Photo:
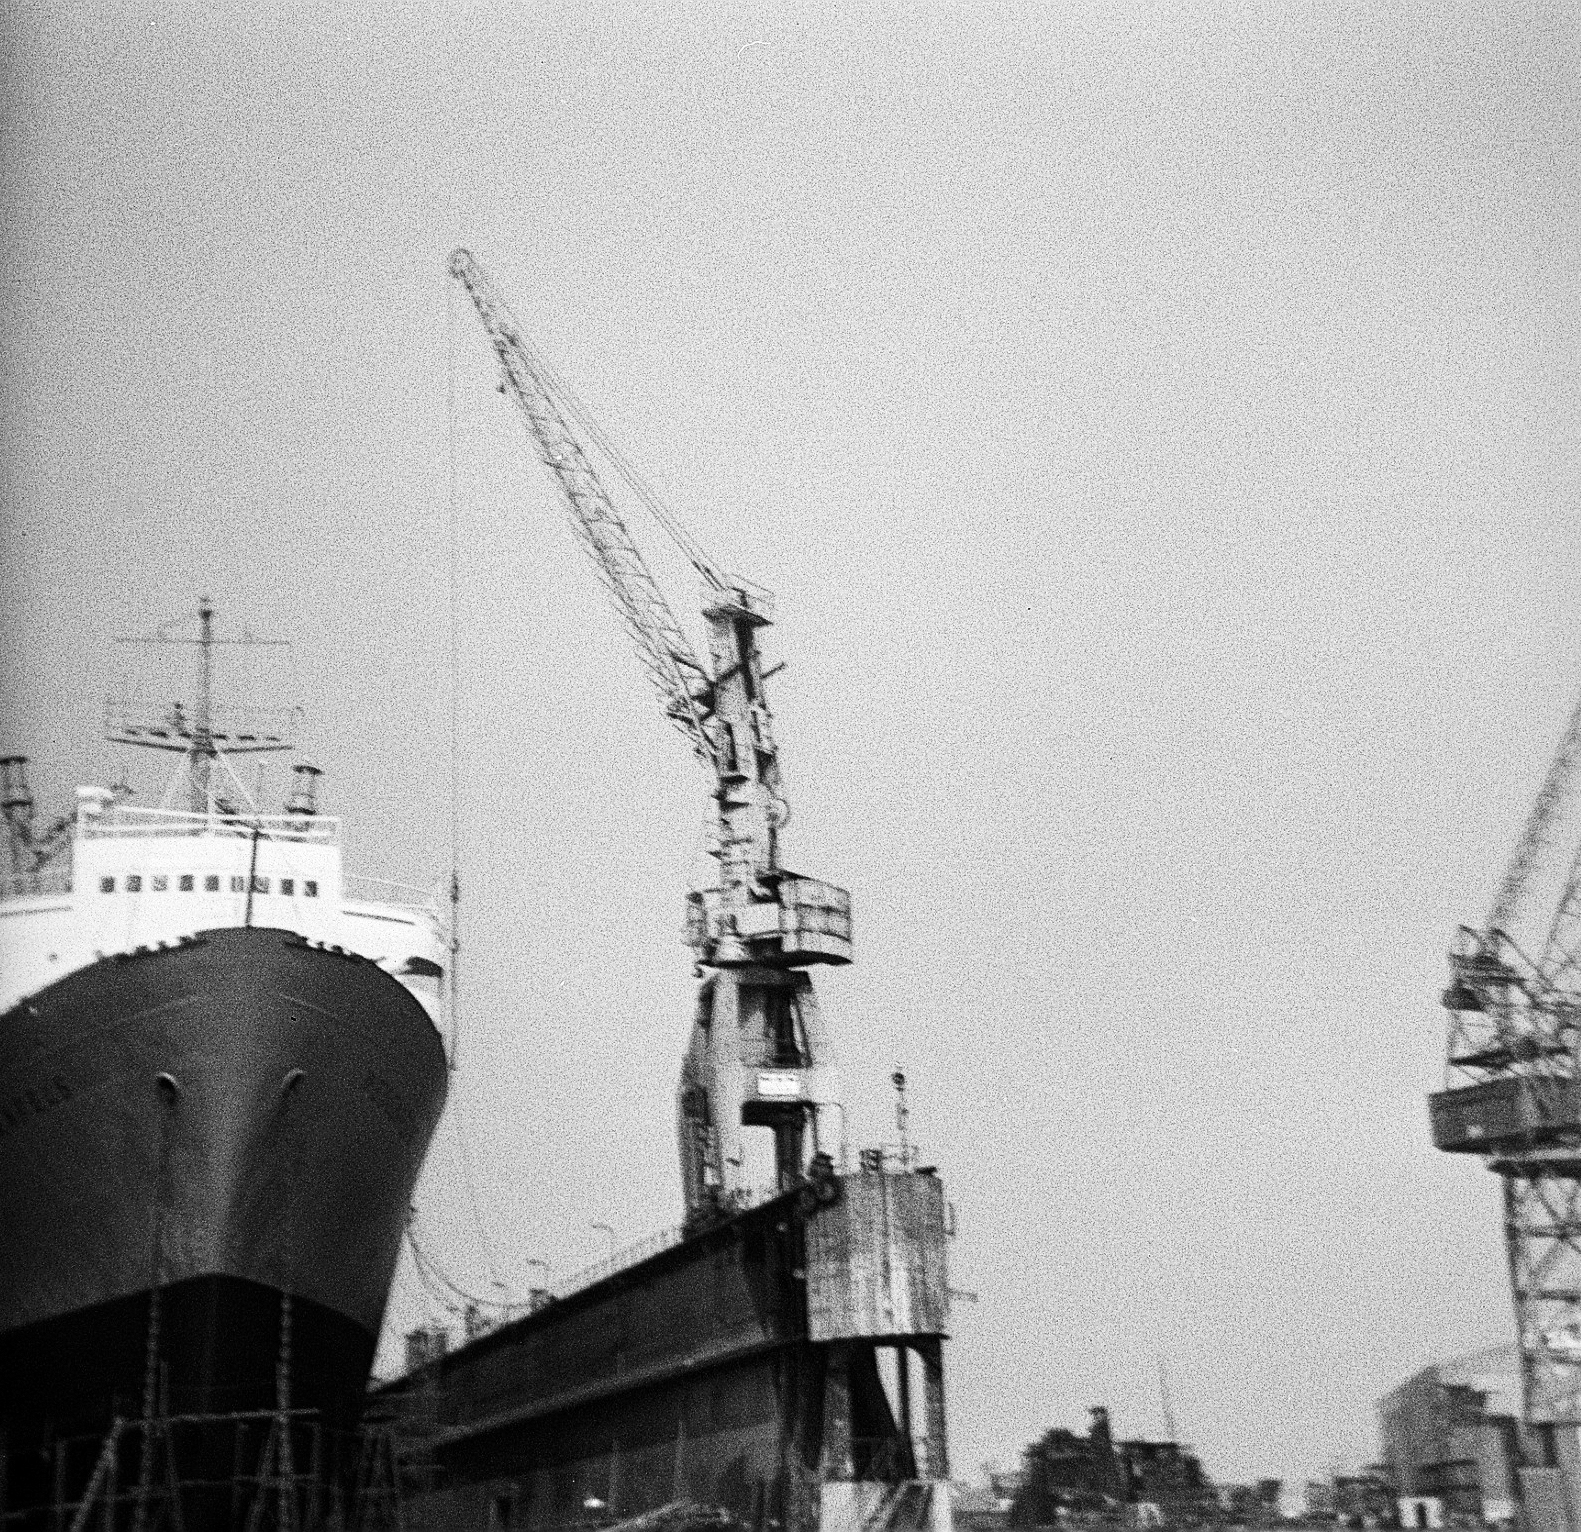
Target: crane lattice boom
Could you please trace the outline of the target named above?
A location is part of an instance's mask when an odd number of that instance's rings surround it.
[[[1515,922],[1529,913],[1533,875],[1552,839],[1581,758],[1581,708],[1576,704],[1480,929],[1463,928],[1450,952],[1451,982],[1441,998],[1449,1020],[1445,1087],[1429,1101],[1434,1142],[1443,1151],[1481,1155],[1503,1181],[1505,1233],[1522,1370],[1525,1420],[1544,1429],[1581,1425],[1581,999],[1577,984],[1577,939],[1581,934],[1581,850],[1574,856],[1540,956],[1531,958],[1510,933]]]
[[[1518,912],[1533,871],[1546,848],[1562,807],[1573,785],[1577,764],[1581,759],[1581,699],[1578,699],[1522,829],[1522,833],[1509,859],[1484,924],[1485,931],[1505,931]]]
[[[806,968],[819,963],[847,964],[852,956],[850,895],[843,889],[789,872],[779,860],[779,832],[787,817],[758,634],[772,622],[772,599],[760,587],[724,577],[669,516],[526,341],[510,312],[469,251],[456,251],[449,269],[473,299],[503,371],[501,389],[513,399],[562,492],[572,523],[629,628],[669,715],[712,769],[713,854],[719,860],[719,885],[689,894],[685,937],[695,952],[701,981],[678,1093],[678,1138],[688,1219],[705,1221],[741,1206],[755,1194],[745,1135],[752,1129],[772,1130],[774,1191],[787,1191],[811,1177],[824,1183],[833,1171],[839,1112],[823,1019]],[[707,634],[707,667],[692,650],[569,423],[573,419],[676,541],[705,582],[702,614]]]
[[[643,664],[660,694],[666,715],[685,733],[699,757],[712,766],[715,750],[704,721],[710,681],[581,445],[572,432],[557,396],[563,392],[550,369],[529,345],[510,310],[469,250],[459,249],[451,256],[450,271],[471,297],[499,360],[504,387],[524,416],[542,459],[557,478],[574,530],[591,556],[600,578],[637,645]],[[718,579],[709,566],[700,570],[706,578]]]

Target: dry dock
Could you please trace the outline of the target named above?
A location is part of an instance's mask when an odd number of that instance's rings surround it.
[[[950,1527],[942,1351],[947,1315],[945,1199],[932,1172],[887,1170],[869,1155],[862,1171],[781,1195],[427,1364],[376,1393],[370,1413],[388,1420],[402,1468],[403,1513],[409,1526],[548,1530],[605,1525],[678,1501],[707,1507],[761,1532],[849,1532]]]

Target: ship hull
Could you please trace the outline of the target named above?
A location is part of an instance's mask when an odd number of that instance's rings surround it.
[[[293,1408],[316,1411],[327,1429],[355,1425],[397,1257],[409,1199],[446,1092],[444,1051],[430,1017],[412,994],[375,964],[277,929],[221,928],[168,948],[96,961],[0,1016],[0,1417],[15,1473],[27,1449],[107,1430],[115,1418],[140,1418],[150,1386],[160,1415],[211,1414],[276,1408],[283,1384]]]
[[[319,1304],[293,1296],[287,1306],[276,1288],[223,1276],[203,1276],[120,1299],[28,1327],[0,1343],[0,1370],[12,1414],[1,1442],[3,1505],[16,1532],[45,1532],[68,1524],[83,1500],[93,1501],[95,1525],[105,1525],[106,1500],[117,1506],[114,1525],[124,1525],[140,1497],[156,1505],[178,1497],[184,1532],[218,1532],[248,1522],[256,1499],[268,1500],[270,1436],[278,1417],[276,1363],[288,1357],[290,1442],[303,1481],[298,1497],[306,1505],[352,1504],[362,1446],[356,1429],[376,1340],[363,1326]],[[147,1420],[143,1395],[150,1330],[157,1338],[158,1362]],[[101,1469],[106,1442],[114,1437],[109,1473]]]

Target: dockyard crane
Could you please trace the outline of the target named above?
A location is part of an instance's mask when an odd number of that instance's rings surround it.
[[[711,776],[712,852],[721,867],[718,885],[688,895],[686,931],[702,980],[679,1092],[678,1123],[687,1212],[696,1219],[737,1206],[750,1196],[742,1129],[757,1126],[774,1131],[776,1183],[788,1187],[835,1151],[833,1078],[819,1007],[805,968],[817,963],[846,963],[851,957],[850,899],[845,890],[790,872],[780,860],[780,829],[788,818],[759,637],[773,621],[773,599],[761,586],[725,575],[696,544],[596,425],[529,340],[475,256],[460,248],[451,257],[448,270],[470,296],[500,365],[500,390],[514,406],[555,481],[571,524],[636,645],[668,719],[680,729]],[[604,483],[590,448],[596,450],[680,548],[701,580],[707,659],[697,656]]]
[[[1451,980],[1441,997],[1449,1019],[1445,1088],[1429,1100],[1433,1140],[1441,1151],[1479,1154],[1502,1179],[1505,1229],[1522,1371],[1525,1417],[1544,1457],[1535,1468],[1564,1468],[1572,1485],[1581,1485],[1577,1432],[1581,1422],[1581,967],[1581,846],[1573,852],[1558,900],[1543,924],[1531,892],[1535,874],[1558,835],[1581,761],[1581,706],[1577,702],[1481,926],[1461,928],[1449,955]]]

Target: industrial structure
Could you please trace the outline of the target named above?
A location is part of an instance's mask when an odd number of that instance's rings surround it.
[[[0,807],[12,871],[0,880],[0,1527],[7,1532],[179,1528],[183,1532],[298,1524],[356,1506],[363,1444],[357,1428],[413,1189],[450,1084],[441,1032],[449,948],[430,893],[350,876],[339,820],[318,812],[315,768],[299,765],[280,813],[265,812],[230,758],[289,749],[277,714],[214,705],[214,609],[200,597],[195,635],[153,639],[196,651],[196,701],[153,713],[113,710],[109,738],[177,758],[161,805],[132,807],[130,787],[79,786],[74,813],[39,827],[22,756],[0,758]]]
[[[1173,1527],[1211,1525],[1221,1521],[1223,1506],[1198,1457],[1176,1440],[1114,1439],[1108,1409],[1094,1407],[1085,1434],[1056,1426],[1025,1449],[1008,1516],[1011,1527],[1048,1527],[1067,1520],[1111,1516],[1122,1511],[1133,1525],[1165,1524]]]
[[[1581,1086],[1577,1054],[1581,1032],[1581,849],[1572,856],[1555,901],[1538,900],[1534,892],[1560,829],[1581,752],[1581,709],[1577,703],[1486,915],[1478,927],[1462,927],[1450,951],[1451,980],[1441,999],[1449,1017],[1445,1088],[1429,1101],[1433,1140],[1441,1151],[1480,1155],[1501,1178],[1523,1396],[1523,1415],[1533,1449],[1516,1480],[1531,1525],[1569,1528],[1581,1517],[1581,1145]]]
[[[0,800],[11,865],[0,885],[0,1532],[314,1532],[318,1528],[561,1532],[648,1516],[642,1532],[730,1526],[761,1532],[947,1532],[951,1524],[943,1369],[949,1210],[935,1169],[917,1164],[899,1111],[901,1143],[848,1154],[828,1032],[808,970],[852,960],[850,896],[783,863],[785,803],[760,638],[774,615],[767,591],[722,573],[664,511],[537,356],[474,259],[458,250],[449,269],[476,306],[501,368],[500,388],[526,425],[673,721],[707,771],[714,878],[687,896],[685,929],[698,983],[676,1096],[683,1222],[648,1251],[525,1307],[467,1298],[465,1343],[451,1353],[431,1331],[414,1337],[406,1375],[369,1396],[366,1382],[403,1237],[421,1254],[409,1217],[412,1190],[447,1091],[454,1033],[455,875],[448,930],[427,891],[365,893],[343,874],[338,822],[318,814],[313,767],[300,766],[282,815],[263,814],[225,757],[285,748],[279,732],[225,722],[212,704],[213,609],[199,607],[199,700],[156,717],[112,717],[111,738],[180,755],[182,768],[159,809],[129,809],[122,789],[80,789],[76,814],[38,826],[21,756],[0,757]],[[599,446],[676,540],[703,581],[704,654],[693,651],[595,469],[583,441]]]
[[[788,817],[758,637],[774,617],[772,597],[760,587],[722,573],[608,444],[534,349],[473,255],[458,249],[449,268],[472,299],[500,364],[501,389],[512,400],[557,483],[572,525],[634,640],[665,711],[710,773],[713,804],[709,849],[719,865],[718,885],[688,895],[685,932],[703,976],[679,1091],[680,1152],[687,1214],[699,1220],[740,1207],[751,1191],[743,1131],[754,1126],[772,1130],[776,1184],[787,1189],[839,1144],[824,1026],[807,967],[851,961],[851,901],[846,890],[791,872],[780,861],[779,830]],[[672,537],[702,581],[708,661],[695,654],[570,422],[577,417]]]
[[[1514,1521],[1519,1500],[1518,1469],[1526,1455],[1522,1441],[1519,1355],[1515,1346],[1502,1344],[1422,1368],[1378,1402],[1383,1476],[1395,1501],[1400,1525],[1407,1527],[1471,1524],[1500,1525]]]
[[[950,1517],[941,1342],[947,1301],[943,1259],[945,1206],[940,1182],[932,1174],[886,1169],[875,1155],[857,1173],[760,1203],[446,1354],[434,1354],[378,1394],[374,1410],[394,1433],[406,1471],[406,1509],[412,1525],[458,1528],[601,1526],[670,1504],[699,1507],[734,1524],[760,1529],[948,1528]]]
[[[909,1152],[866,1151],[849,1166],[826,1026],[808,969],[852,960],[851,906],[847,891],[787,868],[779,836],[788,817],[759,636],[773,621],[773,599],[759,586],[725,575],[680,527],[537,353],[475,257],[458,249],[448,269],[471,299],[499,364],[500,386],[554,477],[565,512],[635,643],[665,711],[708,773],[715,883],[687,895],[685,929],[699,983],[676,1099],[684,1221],[679,1242],[417,1368],[383,1395],[416,1509],[451,1526],[555,1528],[690,1503],[758,1529],[946,1529],[950,1523],[942,1352],[948,1295],[945,1273],[946,1205],[938,1177]],[[706,659],[693,650],[593,463],[592,445],[662,525],[702,581]],[[773,1166],[767,1191],[754,1181],[753,1134]]]

